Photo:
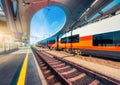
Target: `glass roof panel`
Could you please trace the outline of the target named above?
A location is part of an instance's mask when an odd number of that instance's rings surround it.
[[[113,7],[119,4],[120,4],[120,0],[115,0],[102,9],[102,12],[106,12],[107,11]]]
[[[12,2],[12,3],[14,14],[15,16],[17,12],[17,1],[16,1]]]
[[[87,21],[89,22],[93,20],[97,17],[101,15],[98,13],[97,13]]]
[[[1,0],[0,1],[0,15],[4,16],[5,14],[3,10],[3,6],[2,5]]]

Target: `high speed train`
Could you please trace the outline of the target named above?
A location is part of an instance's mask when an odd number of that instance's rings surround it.
[[[63,34],[59,35],[59,39],[58,36],[55,36],[51,38],[46,41],[48,47],[52,49],[55,48],[71,50],[71,48],[73,52],[76,52],[82,55],[88,55],[102,57],[114,59],[119,59],[120,61],[120,14],[106,19],[101,20],[97,22],[92,23],[76,29]]]

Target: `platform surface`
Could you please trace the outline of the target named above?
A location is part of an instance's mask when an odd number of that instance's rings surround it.
[[[20,75],[22,75],[22,78],[23,78],[23,76],[26,76],[24,77],[25,79],[23,79],[25,82],[24,82],[24,85],[43,85],[41,84],[40,76],[39,76],[39,72],[38,72],[37,66],[36,67],[35,60],[34,60],[35,59],[33,55],[31,49],[29,49],[29,52],[27,52],[28,51],[28,47],[25,48],[20,48],[20,49],[14,52],[11,53],[9,54],[0,55],[0,85],[20,85],[21,84],[22,85],[21,83],[21,81],[19,81]],[[24,62],[25,59],[27,54],[28,53],[28,62],[27,62],[27,66],[26,66],[26,74],[25,75],[24,74],[23,75],[19,73],[22,73],[22,70],[24,68],[23,65],[25,61]],[[18,81],[20,84],[18,84]],[[25,69],[24,69],[25,70]]]

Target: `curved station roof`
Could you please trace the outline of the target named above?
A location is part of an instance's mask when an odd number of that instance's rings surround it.
[[[29,40],[30,34],[30,22],[34,14],[39,10],[47,6],[49,6],[53,5],[61,7],[65,12],[67,16],[66,22],[64,26],[57,34],[65,32],[71,30],[71,28],[76,28],[74,27],[79,26],[83,24],[97,13],[97,14],[102,15],[103,15],[103,12],[101,10],[107,5],[113,1],[115,0],[1,0],[3,4],[4,9],[7,19],[9,26],[9,27],[12,31],[12,32],[18,36],[20,36],[22,39]],[[120,8],[119,6],[118,8]]]
[[[62,30],[65,28],[65,29],[68,28],[69,28],[70,24],[77,20],[84,11],[85,13],[85,10],[95,1],[93,0],[26,0],[23,4],[22,2],[19,8],[21,9],[19,9],[21,13],[20,14],[20,15],[22,19],[24,28],[28,28],[27,29],[23,29],[28,33],[29,32],[30,24],[29,26],[32,17],[34,14],[35,13],[42,8],[46,7],[44,6],[56,5],[62,7],[65,12],[67,16],[67,20],[65,25],[63,29]]]

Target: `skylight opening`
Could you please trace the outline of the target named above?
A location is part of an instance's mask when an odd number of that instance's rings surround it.
[[[89,22],[93,20],[99,16],[101,15],[98,13],[97,13],[87,21]]]
[[[34,14],[34,15],[31,20],[30,27],[31,31],[30,29],[30,34],[31,38],[30,36],[31,43],[33,42],[37,42],[44,39],[49,38],[51,36],[52,36],[61,30],[64,26],[66,22],[66,15],[65,11],[61,8],[57,6],[48,6],[44,8],[43,8]]]
[[[102,9],[102,12],[105,12],[109,10],[115,6],[119,4],[120,4],[120,0],[115,0]]]

